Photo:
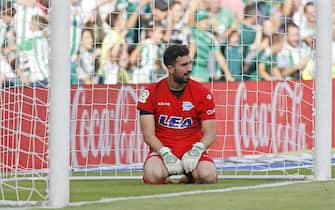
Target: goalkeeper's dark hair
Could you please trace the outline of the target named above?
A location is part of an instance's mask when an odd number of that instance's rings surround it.
[[[178,57],[185,56],[189,55],[189,50],[187,46],[185,45],[170,45],[165,51],[163,57],[163,62],[166,67],[169,65],[174,65],[176,62],[176,58]]]

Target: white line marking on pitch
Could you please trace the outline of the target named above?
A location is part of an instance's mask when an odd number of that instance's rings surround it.
[[[248,190],[266,188],[285,186],[287,185],[299,183],[303,183],[312,182],[310,181],[297,181],[291,182],[293,181],[289,182],[283,182],[268,184],[264,184],[252,186],[248,186],[234,187],[221,189],[205,190],[188,191],[184,192],[169,193],[163,194],[148,195],[140,196],[119,197],[113,198],[104,198],[100,200],[94,201],[90,201],[74,202],[69,204],[69,206],[79,206],[93,204],[98,204],[109,203],[118,201],[131,200],[140,200],[158,198],[164,198],[175,197],[185,195],[192,195],[208,193],[227,192],[233,191]]]

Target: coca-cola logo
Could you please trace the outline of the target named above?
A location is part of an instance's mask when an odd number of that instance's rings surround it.
[[[245,83],[240,83],[237,89],[235,101],[234,118],[234,137],[237,156],[242,156],[244,150],[248,150],[257,151],[258,148],[263,147],[269,147],[269,153],[276,153],[280,151],[284,152],[301,150],[306,148],[305,125],[298,117],[302,115],[300,109],[303,97],[303,87],[296,83],[292,88],[287,82],[278,82],[275,86],[268,103],[263,100],[258,101],[256,97],[251,98],[256,101],[252,102],[248,99],[249,95]]]
[[[84,166],[88,164],[98,165],[99,164],[107,165],[114,164],[120,164],[139,163],[143,162],[147,154],[148,150],[147,146],[143,142],[137,118],[136,104],[137,96],[135,89],[129,86],[120,86],[120,90],[111,92],[106,88],[105,93],[99,93],[105,95],[105,97],[113,97],[113,101],[102,106],[96,105],[100,103],[94,100],[90,102],[86,92],[80,87],[77,89],[73,97],[71,115],[71,136],[72,158],[72,164],[74,167],[79,166]]]

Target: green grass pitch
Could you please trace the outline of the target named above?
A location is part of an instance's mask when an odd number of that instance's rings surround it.
[[[108,210],[106,209],[121,210],[133,209],[136,210],[199,210],[256,210],[326,210],[335,209],[335,180],[323,182],[296,183],[283,186],[251,189],[228,190],[248,186],[254,186],[285,182],[288,180],[272,180],[222,179],[216,184],[211,185],[201,184],[178,184],[156,185],[147,185],[143,184],[142,180],[125,180],[71,180],[70,195],[71,204],[75,204],[79,202],[95,202],[104,199],[110,199],[105,203],[95,203],[78,206],[70,206],[62,209],[80,210],[91,209]],[[35,187],[42,192],[45,188],[45,182],[35,181]],[[182,195],[186,192],[194,192],[196,191],[200,194]],[[162,197],[163,195],[175,193],[175,196],[167,197]],[[21,192],[22,199],[30,191]],[[29,207],[24,210],[37,209],[42,209],[38,208]],[[333,177],[335,174],[335,167],[333,167]],[[229,189],[224,192],[217,192],[225,189]],[[7,191],[10,197],[11,191]],[[37,194],[32,197],[37,198]]]

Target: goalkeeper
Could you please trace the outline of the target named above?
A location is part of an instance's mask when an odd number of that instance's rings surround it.
[[[205,151],[215,142],[216,132],[215,107],[212,93],[200,83],[191,79],[192,61],[188,48],[184,45],[172,45],[164,51],[163,61],[168,71],[168,77],[156,83],[151,84],[144,89],[139,97],[137,107],[140,113],[140,123],[145,143],[150,146],[150,152],[144,164],[144,172],[143,179],[145,183],[152,184],[163,184],[168,182],[170,175],[184,175],[179,182],[204,183],[216,183],[217,179],[216,168],[214,162]]]

